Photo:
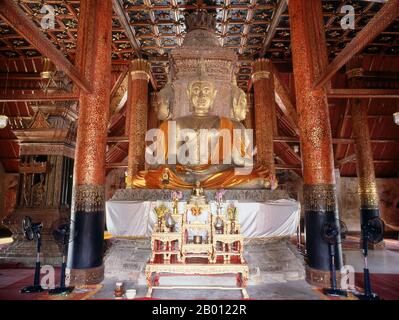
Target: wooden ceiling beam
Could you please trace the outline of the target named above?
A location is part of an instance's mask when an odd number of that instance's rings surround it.
[[[355,161],[356,161],[356,154],[352,154],[348,156],[338,161],[337,160],[336,166],[339,167],[343,166],[344,164],[349,163]]]
[[[328,90],[327,94],[328,98],[342,98],[347,99],[351,98],[360,99],[372,98],[377,99],[385,99],[390,98],[395,99],[399,98],[399,89],[347,89],[341,88],[343,89],[332,89]]]
[[[131,44],[135,51],[138,58],[142,58],[142,54],[140,49],[140,45],[137,39],[134,31],[132,27],[131,26],[128,15],[122,4],[120,0],[112,0],[113,4],[113,7],[114,11],[118,18]],[[154,89],[157,90],[158,86],[157,87],[157,82],[155,78],[152,73],[151,71],[150,73],[150,81]]]
[[[118,17],[121,24],[124,29],[129,40],[132,46],[135,50],[138,57],[141,58],[142,56],[140,49],[140,46],[136,38],[135,34],[130,25],[130,22],[127,14],[120,0],[112,0],[113,6],[114,11],[117,16]]]
[[[0,102],[22,102],[45,101],[67,101],[71,100],[76,102],[79,98],[78,94],[74,93],[61,92],[57,92],[49,94],[47,94],[42,91],[39,92],[31,93],[30,94],[14,93],[13,92],[9,93],[0,92]]]
[[[0,73],[0,80],[4,81],[9,80],[26,80],[30,81],[35,80],[40,80],[42,79],[40,75],[40,73],[27,73],[19,72],[16,72],[12,73]]]
[[[276,69],[274,67],[274,82],[276,98],[276,102],[277,104],[289,121],[290,124],[297,135],[299,135],[298,119],[298,115],[294,104],[291,99],[291,97],[287,89],[283,83]]]
[[[19,7],[13,0],[0,0],[0,17],[9,24],[12,28],[35,47],[42,55],[50,59],[59,69],[63,70],[66,74],[78,87],[86,92],[91,92],[91,86],[78,70],[54,45],[34,23]]]
[[[279,4],[278,4],[269,27],[265,41],[264,41],[262,49],[260,53],[260,57],[264,57],[267,51],[270,47],[272,41],[275,35],[283,13],[284,13],[287,7],[287,0],[280,0]]]
[[[277,136],[276,136],[274,139],[274,142],[279,142],[296,143],[300,143],[300,138],[298,137]],[[393,139],[387,138],[381,138],[377,139],[371,139],[371,143],[395,143],[399,142],[399,137],[398,139],[392,138]],[[351,144],[355,143],[354,139],[348,138],[333,138],[333,144]]]
[[[390,0],[381,8],[369,22],[356,36],[335,58],[327,67],[326,69],[316,81],[313,88],[316,90],[323,88],[331,79],[336,72],[341,68],[354,56],[362,51],[368,44],[385,30],[399,15],[399,0]]]

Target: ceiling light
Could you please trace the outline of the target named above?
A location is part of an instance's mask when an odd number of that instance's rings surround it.
[[[393,115],[395,124],[399,125],[399,112],[395,112]]]
[[[8,117],[5,115],[0,115],[0,129],[3,129],[7,126],[8,122]]]

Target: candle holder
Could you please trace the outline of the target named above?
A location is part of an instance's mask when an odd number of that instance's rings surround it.
[[[116,285],[114,292],[114,297],[117,298],[121,298],[123,297],[125,293],[124,286],[123,282],[117,282]]]

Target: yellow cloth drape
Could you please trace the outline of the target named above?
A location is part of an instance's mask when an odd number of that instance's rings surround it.
[[[134,188],[155,189],[193,189],[195,186],[184,181],[169,168],[165,167],[161,167],[156,170],[142,171],[133,179],[132,184]],[[254,166],[254,167],[251,173],[247,175],[237,175],[234,168],[215,174],[201,182],[201,186],[206,189],[211,189],[230,188],[259,179],[265,179],[269,177],[269,171],[262,166]],[[168,174],[168,183],[163,183],[164,174]]]

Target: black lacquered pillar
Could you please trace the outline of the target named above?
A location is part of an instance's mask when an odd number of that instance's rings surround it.
[[[325,89],[314,90],[314,85],[317,79],[325,69],[328,63],[321,0],[289,0],[289,9],[293,64],[295,83],[297,108],[299,119],[303,168],[304,188],[304,202],[306,233],[307,262],[306,271],[307,281],[315,285],[330,286],[330,263],[329,244],[322,238],[322,227],[327,222],[337,223],[338,215],[331,131],[327,98]],[[335,259],[337,271],[342,267],[342,256],[341,245],[337,245],[335,249]]]
[[[79,113],[75,160],[71,219],[73,220],[71,234],[77,234],[69,246],[67,266],[71,284],[75,285],[100,283],[103,279],[104,274],[103,259],[103,238],[105,222],[105,160],[110,98],[112,22],[112,0],[81,0],[80,5],[80,12],[76,63],[92,87],[92,93],[81,92],[79,102]]]
[[[380,217],[379,202],[379,196],[377,190],[372,150],[368,125],[367,112],[368,101],[360,99],[350,99],[350,108],[352,119],[352,124],[353,136],[355,141],[356,163],[358,182],[358,189],[360,200],[360,216],[362,230],[371,218]],[[362,87],[364,72],[362,65],[362,56],[355,56],[347,65],[347,80],[350,87],[355,89]]]

